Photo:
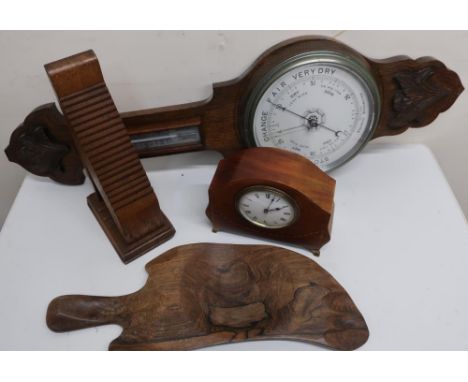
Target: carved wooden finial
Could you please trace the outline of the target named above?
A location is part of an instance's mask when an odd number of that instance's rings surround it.
[[[63,184],[72,185],[82,184],[85,179],[81,162],[74,149],[74,145],[68,130],[68,125],[64,117],[57,109],[53,102],[39,107],[32,111],[11,135],[9,146],[4,150],[9,160],[20,165],[28,171],[36,175],[49,177],[53,180]]]
[[[378,62],[376,69],[382,80],[382,121],[377,128],[373,137],[393,135],[399,134],[411,127],[416,128],[426,126],[436,119],[438,115],[450,108],[464,89],[459,77],[455,72],[450,70],[441,62],[433,58],[426,57],[415,60],[396,58]]]

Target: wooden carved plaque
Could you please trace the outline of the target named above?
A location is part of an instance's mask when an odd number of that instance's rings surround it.
[[[103,78],[100,67],[94,52],[88,51],[45,65],[46,69],[58,98],[67,123],[63,128],[68,130],[77,151],[97,191],[88,197],[88,204],[119,254],[122,260],[126,263],[168,239],[175,233],[174,229],[159,207],[158,201],[109,92]]]
[[[188,350],[206,346],[252,340],[283,339],[303,341],[341,350],[352,350],[361,346],[367,341],[369,333],[365,320],[348,294],[334,278],[311,259],[283,248],[263,245],[240,245],[200,243],[175,247],[145,265],[149,278],[142,289],[128,295],[116,297],[106,297],[75,295],[57,297],[50,303],[47,313],[47,326],[54,331],[61,332],[109,324],[118,324],[124,329],[119,337],[111,342],[109,350]]]

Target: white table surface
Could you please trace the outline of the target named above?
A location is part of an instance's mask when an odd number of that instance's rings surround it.
[[[335,214],[331,241],[323,247],[320,258],[311,257],[332,274],[350,294],[368,323],[371,337],[361,349],[389,350],[468,349],[468,226],[464,216],[431,152],[423,145],[393,145],[371,144],[351,162],[331,174],[337,181],[335,200]],[[128,265],[122,263],[87,206],[85,197],[93,191],[89,182],[82,186],[63,186],[46,179],[27,175],[0,235],[0,349],[45,349],[104,350],[121,331],[120,327],[112,325],[66,333],[52,333],[45,325],[45,315],[48,304],[55,296],[66,294],[117,295],[130,293],[143,286],[147,277],[143,265],[173,246],[194,242],[260,243],[264,241],[221,232],[213,233],[204,212],[207,202],[207,190],[220,155],[212,152],[200,152],[143,160],[144,165],[163,209],[177,230],[175,237]],[[290,341],[254,341],[207,348],[213,350],[320,350],[319,346]],[[289,247],[298,252],[308,255],[306,251]]]

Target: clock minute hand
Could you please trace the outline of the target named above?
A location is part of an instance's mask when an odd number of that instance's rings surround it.
[[[270,208],[275,198],[273,197],[270,202],[267,208],[265,208],[263,212],[266,214],[267,213],[270,211]]]

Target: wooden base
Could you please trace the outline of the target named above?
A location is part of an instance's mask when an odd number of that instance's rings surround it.
[[[161,215],[163,223],[160,228],[154,231],[140,239],[130,243],[125,240],[119,231],[104,202],[96,192],[87,197],[87,203],[117,252],[122,261],[126,264],[149,251],[157,246],[173,237],[175,233],[175,229],[161,210]]]

